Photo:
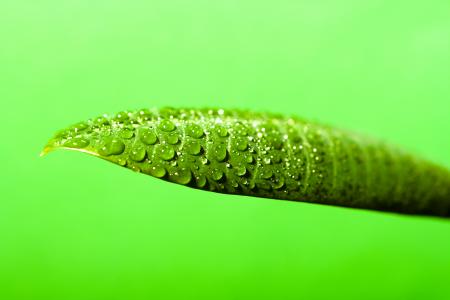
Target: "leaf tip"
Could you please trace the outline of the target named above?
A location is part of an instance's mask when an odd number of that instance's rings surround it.
[[[42,157],[46,155],[53,150],[54,150],[54,147],[47,146],[46,145],[40,153],[39,156]]]

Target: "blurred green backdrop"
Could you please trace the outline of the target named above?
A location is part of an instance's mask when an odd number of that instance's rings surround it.
[[[398,215],[316,205],[216,194],[190,189],[138,174],[83,154],[60,151],[43,158],[37,157],[42,147],[55,130],[104,112],[112,113],[129,108],[172,106],[243,108],[293,114],[384,138],[444,165],[450,167],[450,4],[448,0],[410,1],[306,0],[250,1],[197,1],[1,0],[0,5],[0,96],[2,103],[2,160],[0,214],[0,299],[381,299],[450,299],[450,221],[441,219]]]

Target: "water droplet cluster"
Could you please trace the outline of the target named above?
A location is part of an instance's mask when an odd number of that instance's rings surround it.
[[[350,133],[294,118],[287,118],[277,115],[231,110],[162,108],[151,110],[124,111],[112,116],[104,115],[74,125],[57,133],[46,148],[65,148],[76,149],[93,154],[136,171],[184,185],[219,192],[362,207],[398,210],[424,210],[437,200],[426,190],[431,186],[440,190],[440,198],[450,194],[448,174],[439,169],[387,145],[372,141]],[[419,179],[427,183],[410,189]],[[406,195],[408,199],[408,207],[404,206]]]

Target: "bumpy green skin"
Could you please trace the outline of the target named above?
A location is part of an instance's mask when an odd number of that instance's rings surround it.
[[[125,111],[113,116],[104,115],[72,126],[57,133],[44,149],[45,153],[57,148],[71,149],[85,152],[142,173],[192,187],[217,192],[346,206],[399,212],[450,216],[450,171],[404,152],[392,146],[347,132],[295,118],[288,118],[277,115],[234,110],[208,109],[181,109],[165,108],[151,110]]]

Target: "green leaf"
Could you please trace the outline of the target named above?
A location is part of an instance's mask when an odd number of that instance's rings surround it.
[[[390,145],[352,133],[292,117],[236,110],[196,109],[182,109],[165,108],[150,110],[125,111],[112,116],[105,115],[79,123],[57,132],[44,148],[42,155],[59,148],[80,151],[90,154],[139,172],[187,186],[216,192],[318,203],[410,213],[429,214],[448,216],[450,212],[450,172],[446,169],[407,153]]]

